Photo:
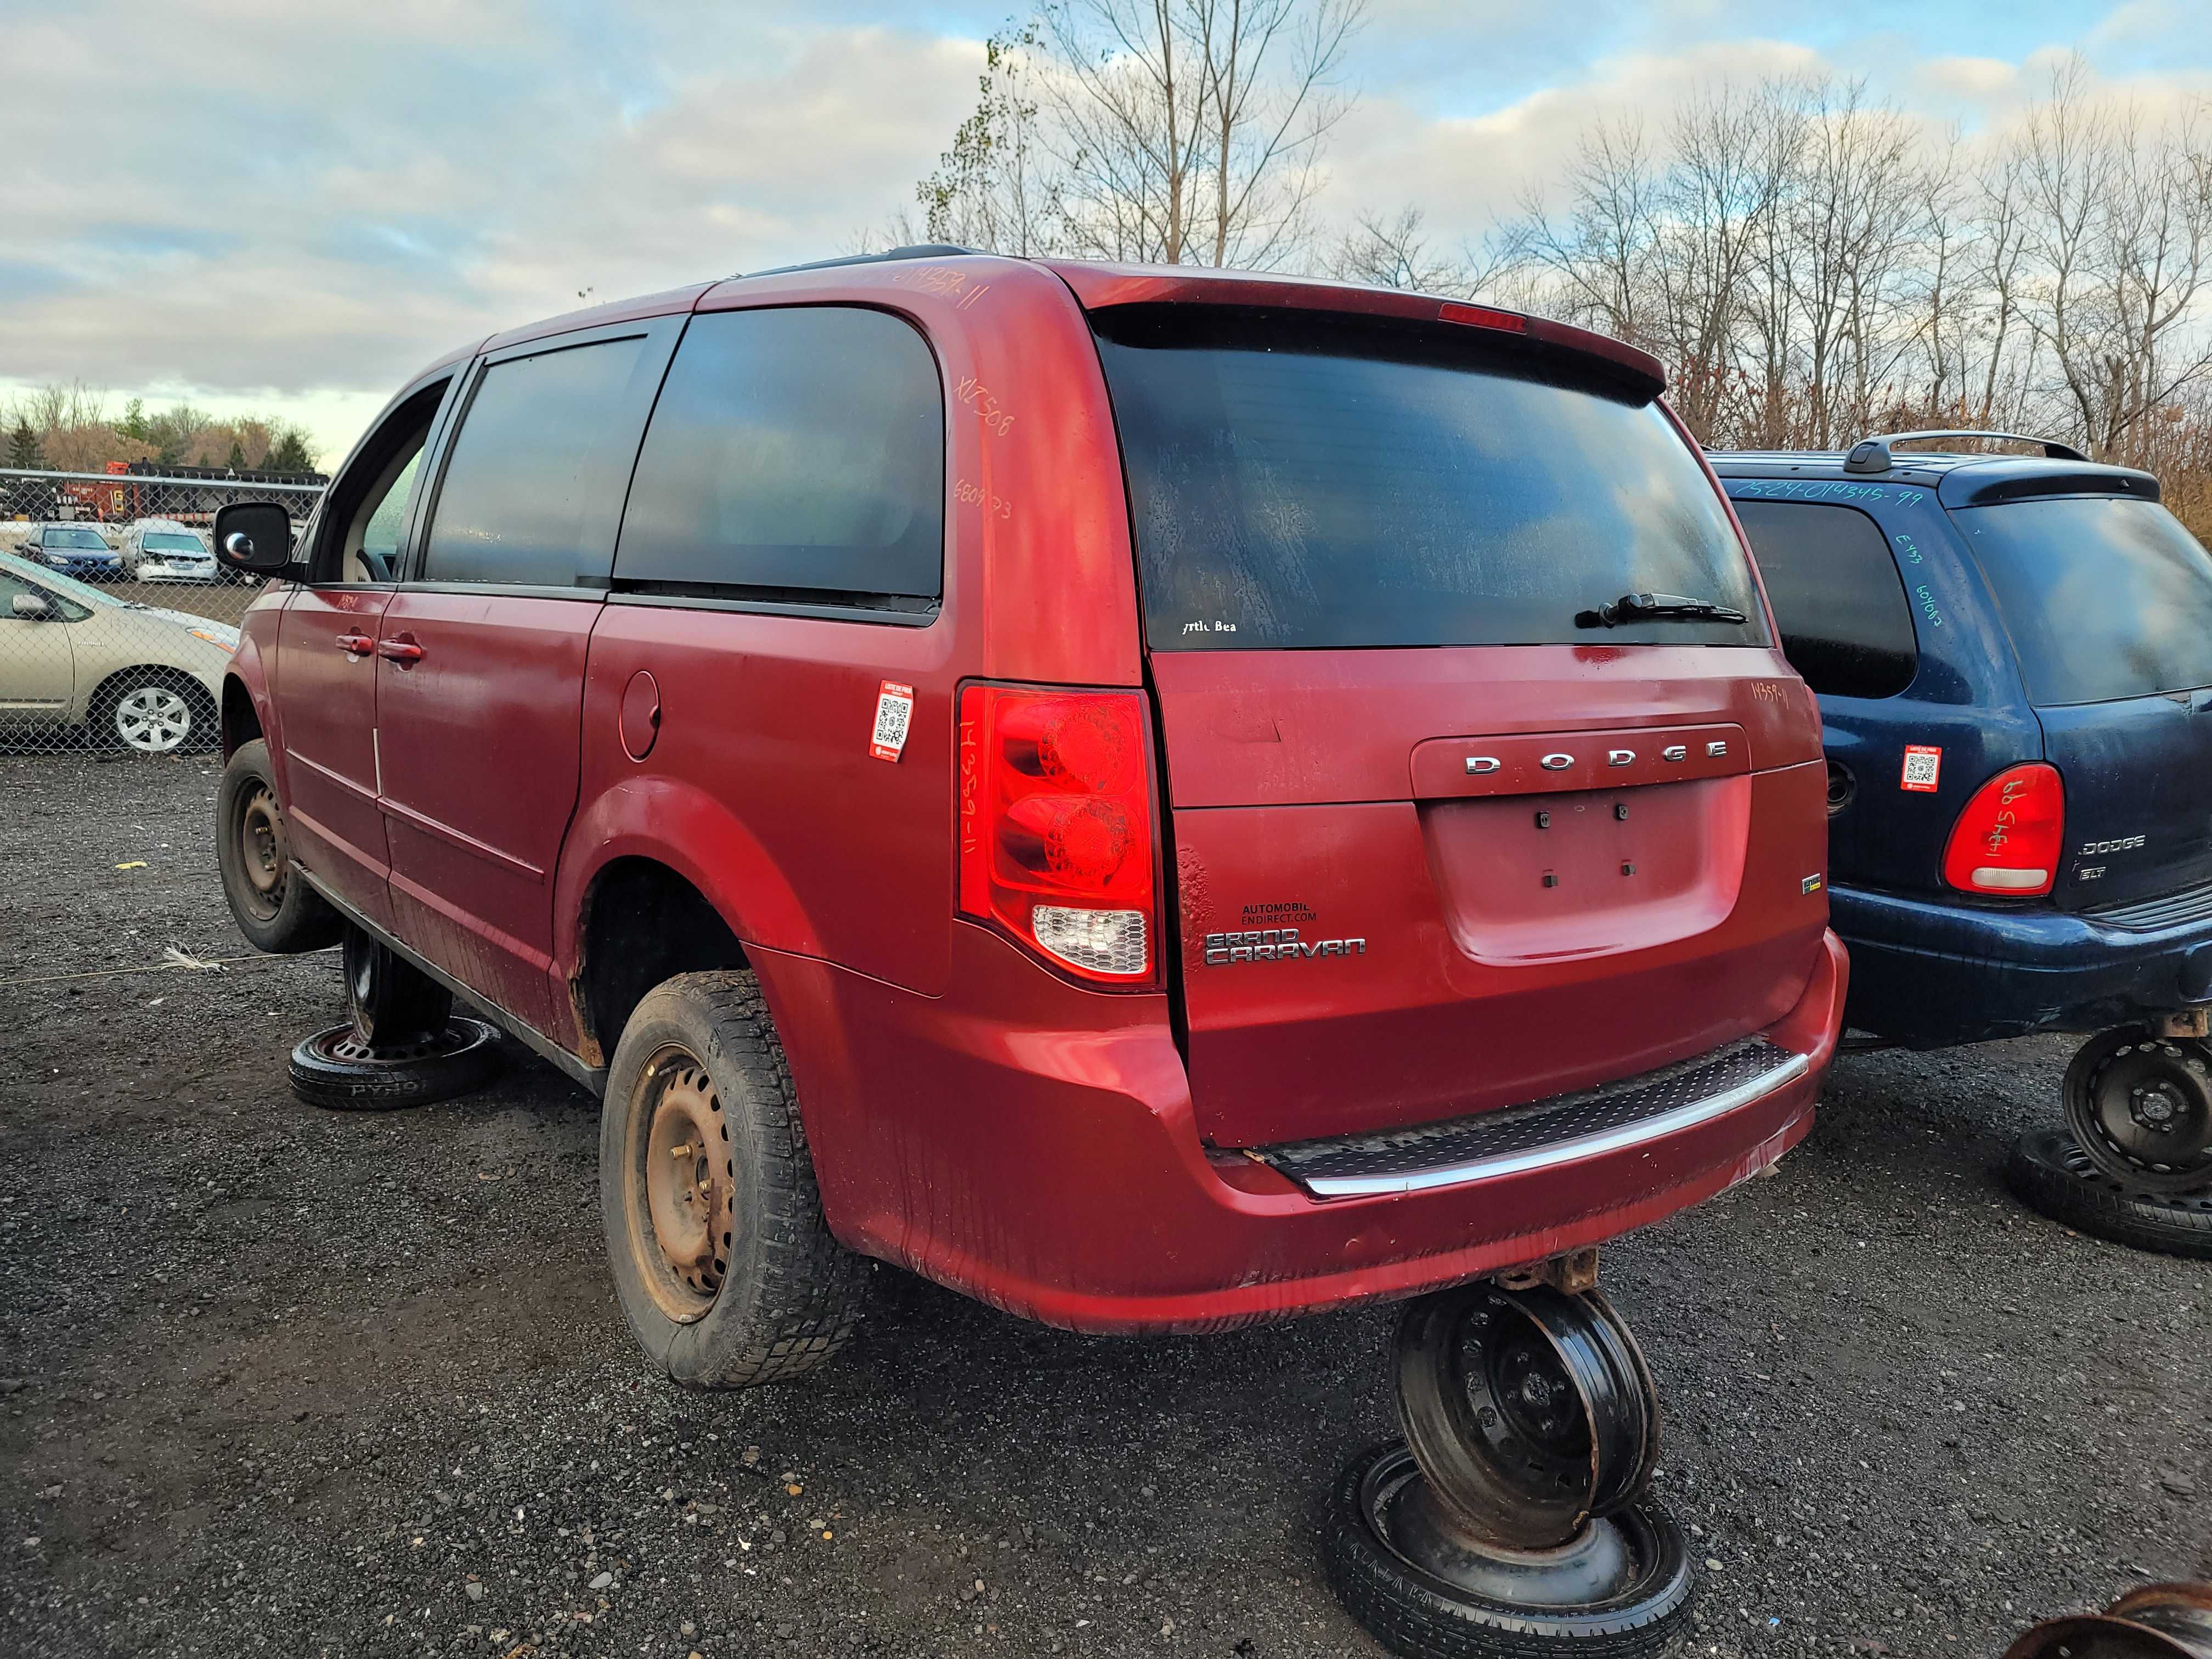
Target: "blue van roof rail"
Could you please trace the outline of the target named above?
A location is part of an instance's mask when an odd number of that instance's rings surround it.
[[[1844,462],[1844,471],[1853,473],[1880,473],[1890,470],[1893,464],[1890,446],[1912,441],[1968,438],[2008,441],[2039,446],[2047,459],[2085,462],[2088,458],[2078,449],[2055,440],[2004,432],[1968,429],[1928,429],[1867,438],[1853,447]]]

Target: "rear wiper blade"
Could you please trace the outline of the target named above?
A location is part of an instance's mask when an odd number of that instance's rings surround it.
[[[1611,628],[1633,623],[1662,620],[1712,621],[1741,624],[1749,619],[1741,610],[1710,600],[1664,593],[1632,592],[1597,609],[1581,611],[1576,616],[1576,626]]]

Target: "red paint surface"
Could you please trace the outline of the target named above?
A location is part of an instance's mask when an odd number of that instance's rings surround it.
[[[402,590],[383,617],[383,639],[420,647],[421,659],[379,663],[378,721],[394,921],[404,939],[429,959],[540,1030],[550,1022],[553,874],[577,795],[580,716],[586,641],[599,608],[595,601]]]
[[[301,587],[279,613],[252,612],[248,623],[276,628],[282,725],[282,783],[288,830],[300,859],[369,919],[388,926],[391,915],[387,890],[389,854],[382,817],[378,808],[377,659],[372,649],[392,594],[386,588]],[[340,641],[368,641],[368,651],[343,648]]]
[[[1248,1159],[1206,1153],[1161,999],[1087,993],[1051,977],[998,938],[965,928],[957,933],[951,995],[923,1000],[817,960],[762,952],[755,957],[805,1107],[829,1220],[841,1240],[1018,1314],[1077,1329],[1107,1333],[1201,1331],[1376,1297],[1401,1297],[1619,1236],[1715,1194],[1777,1159],[1809,1128],[1820,1076],[1832,1054],[1847,975],[1842,946],[1827,935],[1803,992],[1768,1030],[1776,1042],[1813,1057],[1813,1074],[1690,1133],[1551,1171],[1418,1194],[1317,1202]]]
[[[402,592],[371,633],[422,647],[419,660],[342,659],[343,603],[303,589],[288,610],[280,661],[246,660],[282,707],[288,805],[322,828],[317,863],[358,841],[354,894],[421,951],[578,1054],[591,1051],[572,991],[592,884],[617,860],[653,859],[696,885],[749,950],[788,1051],[832,1228],[843,1241],[1020,1312],[1090,1330],[1194,1329],[1440,1285],[1617,1235],[1710,1194],[1771,1161],[1804,1132],[1843,1006],[1844,958],[1825,928],[1824,774],[1812,701],[1776,652],[1666,646],[1144,655],[1119,450],[1083,302],[1258,302],[1433,318],[1439,301],[1294,282],[963,258],[832,269],[729,283],[532,326],[513,340],[672,309],[823,303],[874,305],[913,320],[937,355],[946,406],[946,547],[942,611],[924,627],[640,604]],[[956,707],[963,682],[1145,689],[1159,722],[1161,865],[1176,896],[1159,935],[1188,1019],[1186,1054],[1164,994],[1086,988],[956,912]],[[1412,1196],[1318,1203],[1234,1152],[1237,1145],[1418,1122],[1524,1102],[1665,1063],[1758,1029],[1814,1058],[1814,1076],[1667,1141],[1556,1170]],[[1365,947],[1268,964],[1203,965],[1206,932],[1288,927]],[[868,756],[875,701],[886,679],[914,688],[914,724],[896,765]],[[1532,319],[1527,337],[1656,379],[1640,353]],[[1730,748],[1675,767],[1651,756],[1668,738]],[[1464,772],[1468,745],[1502,760],[1494,778]],[[1534,763],[1556,744],[1578,757],[1556,775]],[[382,724],[382,794],[363,736]]]

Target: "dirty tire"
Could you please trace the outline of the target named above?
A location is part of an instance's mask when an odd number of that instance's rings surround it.
[[[823,1216],[816,1175],[788,1069],[753,973],[730,969],[677,975],[647,994],[629,1018],[615,1051],[601,1115],[600,1207],[619,1304],[633,1334],[672,1382],[702,1389],[738,1389],[802,1375],[833,1356],[848,1339],[864,1297],[868,1264],[836,1243]],[[707,1221],[712,1287],[685,1280],[663,1246],[647,1171],[659,1123],[678,1088],[719,1133],[699,1159],[678,1158],[679,1169],[693,1164],[719,1206]]]
[[[304,1103],[325,1109],[348,1110],[390,1110],[444,1101],[480,1088],[496,1076],[501,1066],[498,1031],[485,1021],[455,1017],[437,1038],[398,1050],[399,1058],[370,1058],[358,1054],[359,1036],[350,1021],[304,1039],[291,1053],[288,1070],[293,1091]]]
[[[2005,1172],[2008,1184],[2021,1201],[2048,1218],[2089,1236],[2154,1252],[2212,1261],[2212,1190],[2178,1194],[2156,1194],[2131,1190],[2123,1182],[2096,1169],[2067,1129],[2033,1130],[2020,1138],[2008,1155]]]
[[[1664,1650],[1687,1617],[1697,1589],[1694,1570],[1681,1528],[1663,1509],[1645,1499],[1613,1518],[1629,1535],[1643,1566],[1633,1583],[1619,1595],[1583,1608],[1528,1607],[1477,1596],[1423,1570],[1392,1548],[1375,1526],[1370,1503],[1376,1482],[1412,1460],[1403,1443],[1393,1441],[1370,1448],[1346,1465],[1331,1493],[1323,1539],[1326,1567],[1337,1597],[1356,1620],[1387,1648],[1407,1659],[1549,1659],[1564,1653],[1607,1659],[1640,1659]]]
[[[293,868],[264,741],[257,738],[240,745],[225,766],[218,789],[216,838],[219,869],[226,902],[242,935],[258,950],[279,955],[314,951],[338,942],[344,927],[341,917]],[[258,879],[248,861],[258,866]]]

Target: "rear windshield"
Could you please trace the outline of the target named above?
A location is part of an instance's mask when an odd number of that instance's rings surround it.
[[[1479,338],[1279,313],[1129,307],[1095,319],[1128,472],[1149,641],[1155,649],[1250,649],[1619,642],[1762,644],[1768,642],[1747,560],[1715,490],[1660,408],[1498,362]],[[1577,617],[1636,592],[1711,600],[1743,611],[1748,622],[1650,621],[1609,629],[1577,627]]]
[[[2212,557],[2165,507],[2148,501],[2063,496],[1954,510],[1953,515],[1988,578],[2015,650],[2031,702],[2046,706],[2103,702],[2212,685]]]

